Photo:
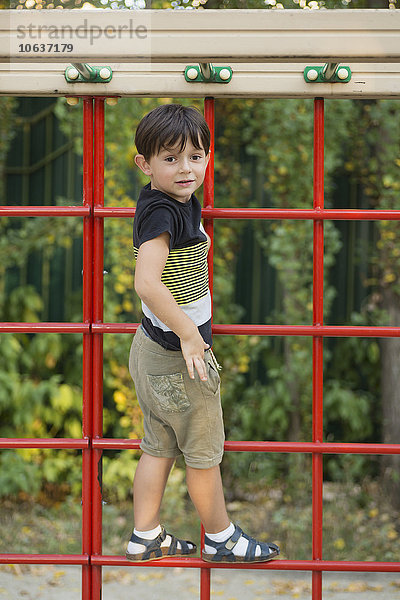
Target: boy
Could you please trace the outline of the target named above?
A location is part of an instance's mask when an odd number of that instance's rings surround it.
[[[210,131],[202,115],[193,108],[171,104],[159,106],[143,118],[137,129],[135,141],[138,152],[134,162],[151,180],[140,193],[134,221],[135,289],[142,301],[144,317],[133,341],[130,354],[130,370],[144,417],[145,435],[141,444],[143,452],[136,470],[133,489],[135,527],[125,555],[128,559],[138,561],[196,553],[195,543],[177,539],[160,525],[160,506],[169,474],[177,456],[184,454],[188,491],[206,531],[203,558],[208,561],[239,562],[259,562],[272,559],[279,554],[278,546],[255,541],[230,522],[226,510],[219,465],[223,455],[224,433],[219,388],[218,365],[211,350],[211,301],[208,286],[207,259],[209,240],[200,222],[202,208],[193,193],[202,185],[209,158]]]

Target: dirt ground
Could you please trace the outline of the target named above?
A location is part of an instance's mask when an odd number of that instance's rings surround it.
[[[197,570],[189,569],[135,568],[105,568],[103,570],[103,600],[117,600],[129,598],[139,598],[143,600],[189,600],[199,598],[199,574]],[[278,598],[282,600],[311,600],[311,574],[294,572],[213,570],[211,578],[212,583],[211,592],[212,599],[231,600],[257,600]],[[79,600],[81,596],[81,567],[45,566],[35,566],[31,567],[16,565],[12,566],[2,565],[0,569],[0,600]],[[323,577],[323,600],[400,600],[400,573],[325,573]]]

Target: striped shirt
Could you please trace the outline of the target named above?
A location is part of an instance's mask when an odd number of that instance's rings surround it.
[[[141,191],[136,209],[133,232],[134,254],[136,259],[140,245],[166,232],[170,234],[170,251],[160,280],[165,284],[180,307],[198,327],[203,338],[211,347],[211,301],[208,283],[207,255],[208,251],[207,239],[201,221],[201,206],[194,194],[187,203],[182,203],[157,190],[152,190],[149,183]],[[180,350],[180,340],[168,327],[157,318],[142,301],[143,317],[142,324],[147,334],[155,341],[165,348],[173,350]]]

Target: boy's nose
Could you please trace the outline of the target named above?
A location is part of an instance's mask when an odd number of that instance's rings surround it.
[[[181,165],[181,171],[186,172],[192,171],[191,170],[191,166],[189,161],[187,160],[182,160]]]

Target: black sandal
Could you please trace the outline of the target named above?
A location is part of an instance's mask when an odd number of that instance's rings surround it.
[[[163,526],[162,531],[155,539],[151,540],[144,539],[139,537],[133,533],[130,539],[131,542],[143,545],[146,549],[144,552],[133,554],[126,552],[126,559],[134,561],[145,561],[162,559],[167,556],[187,555],[194,554],[197,550],[196,545],[192,542],[179,539],[169,533],[168,534]],[[168,535],[172,538],[169,546],[160,547],[161,545]],[[181,547],[179,550],[177,546],[178,542],[180,543]],[[187,544],[192,544],[192,548]]]
[[[205,545],[211,546],[217,550],[215,554],[207,554],[203,549],[202,554],[203,560],[210,562],[222,562],[255,563],[268,561],[279,555],[280,551],[278,546],[272,543],[263,543],[258,541],[244,533],[239,526],[235,526],[235,530],[232,536],[224,542],[214,542],[205,535]],[[232,551],[241,537],[245,538],[248,542],[247,552],[245,556],[236,556]],[[261,554],[256,556],[256,547],[260,545]]]

